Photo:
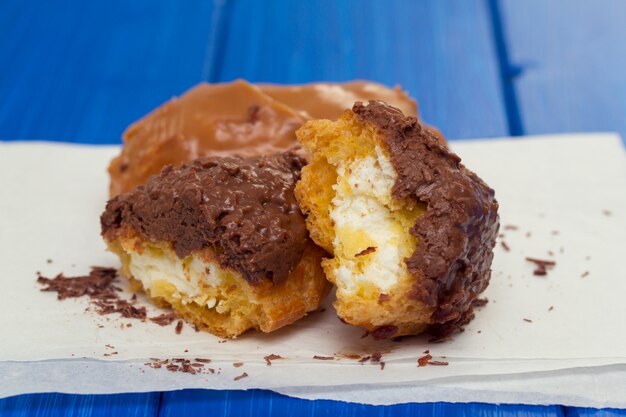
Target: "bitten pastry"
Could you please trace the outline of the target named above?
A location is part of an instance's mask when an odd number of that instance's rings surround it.
[[[271,332],[295,321],[317,308],[330,287],[319,264],[325,252],[309,239],[304,218],[298,207],[293,192],[303,161],[298,155],[288,152],[262,157],[239,158],[231,157],[217,157],[201,158],[177,168],[169,165],[144,185],[110,200],[101,218],[102,234],[108,246],[122,260],[122,273],[159,304],[171,305],[178,315],[220,337],[235,337],[250,328]]]
[[[405,116],[401,111],[380,101],[371,101],[366,104],[357,103],[336,121],[324,120],[309,121],[296,132],[298,140],[312,155],[312,162],[302,169],[302,177],[296,186],[296,196],[305,215],[312,239],[335,256],[322,262],[326,275],[337,287],[335,307],[341,319],[348,323],[365,328],[376,338],[383,338],[417,334],[425,330],[440,336],[448,335],[473,318],[473,304],[489,283],[494,246],[499,224],[494,191],[461,164],[460,158],[445,147],[431,130],[421,125],[416,117]]]

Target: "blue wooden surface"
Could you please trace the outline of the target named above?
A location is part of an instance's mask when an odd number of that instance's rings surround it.
[[[421,115],[428,122],[440,128],[447,138],[502,136],[508,133],[498,74],[498,62],[491,37],[490,16],[484,0],[422,1],[394,1],[362,0],[357,2],[328,0],[318,1],[300,1],[286,0],[272,1],[272,8],[256,0],[239,0],[230,5],[228,23],[225,27],[222,59],[215,63],[220,67],[215,71],[217,79],[226,80],[241,77],[254,81],[298,83],[314,80],[346,80],[362,78],[375,80],[390,85],[400,84],[418,99]]]
[[[95,395],[72,395],[55,393],[53,394],[38,394],[18,396],[0,400],[0,415],[15,417],[21,416],[36,417],[71,416],[83,417],[92,416],[153,416],[159,415],[160,393],[141,394]]]
[[[165,100],[200,81],[224,81],[241,77],[254,81],[293,82],[366,78],[392,85],[400,83],[418,99],[424,119],[437,126],[450,138],[478,137],[580,130],[618,130],[626,134],[626,97],[624,40],[626,5],[621,0],[527,0],[460,0],[332,1],[235,1],[163,0],[34,1],[0,0],[0,139],[41,139],[91,143],[118,143],[124,127]],[[297,400],[267,391],[209,391],[187,390],[165,393],[88,396],[53,394],[26,395],[0,400],[0,415],[179,415],[183,414],[244,415],[296,414],[305,416],[435,415],[626,416],[626,411],[572,408],[433,403],[377,407],[334,402]]]
[[[619,0],[568,0],[556,1],[534,0],[500,0],[510,62],[513,68],[511,80],[515,89],[522,120],[522,134],[588,131],[617,131],[626,137],[626,2]]]

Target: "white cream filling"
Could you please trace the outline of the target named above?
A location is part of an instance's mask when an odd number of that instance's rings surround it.
[[[214,308],[218,301],[214,298],[208,298],[204,289],[208,286],[217,287],[223,282],[226,272],[214,262],[207,263],[193,255],[190,262],[184,262],[179,258],[168,253],[156,253],[148,247],[141,253],[129,251],[130,259],[130,271],[134,278],[140,281],[145,289],[158,293],[159,282],[165,282],[174,286],[176,290],[172,297],[179,299],[184,304],[195,302],[201,305],[205,305],[209,308]]]
[[[368,255],[368,261],[361,273],[356,271],[356,259],[341,259],[339,265],[334,271],[339,289],[354,292],[361,283],[374,284],[384,293],[397,283],[397,277],[404,274],[406,269],[400,250],[400,245],[404,238],[404,231],[387,206],[391,204],[391,190],[397,176],[391,163],[379,147],[376,147],[376,158],[368,157],[355,161],[348,165],[341,164],[338,168],[339,183],[334,187],[336,192],[330,208],[330,217],[334,221],[336,234],[333,244],[336,254],[342,253],[347,257],[357,255],[345,253],[347,247],[354,248],[353,244],[345,241],[352,237],[364,241],[363,245],[357,242],[358,249],[363,250],[370,246],[374,246],[376,250]],[[348,186],[342,185],[342,177]]]

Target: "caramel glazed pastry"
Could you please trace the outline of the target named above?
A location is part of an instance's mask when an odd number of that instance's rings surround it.
[[[326,276],[337,286],[335,307],[341,320],[364,328],[376,338],[383,338],[417,334],[426,330],[440,337],[448,335],[471,320],[476,300],[489,283],[495,240],[499,226],[498,207],[493,191],[477,176],[462,165],[460,158],[441,144],[431,130],[423,127],[416,117],[405,116],[400,110],[380,101],[371,101],[366,104],[357,103],[336,121],[324,120],[309,121],[297,131],[298,140],[312,156],[311,163],[303,168],[302,177],[296,187],[296,196],[307,219],[307,226],[314,241],[334,256],[322,262]]]
[[[120,155],[112,161],[109,170],[111,178],[110,195],[114,196],[131,190],[137,186],[146,182],[151,175],[158,174],[165,165],[189,162],[199,157],[212,156],[247,156],[262,155],[285,150],[297,145],[295,132],[306,120],[322,118],[336,119],[356,101],[379,99],[397,107],[409,115],[417,115],[416,102],[398,87],[392,89],[376,83],[360,81],[341,83],[317,83],[295,86],[288,86],[264,84],[254,85],[242,80],[229,83],[215,84],[199,84],[178,98],[174,98],[129,127],[123,136],[124,146]]]
[[[309,240],[304,218],[297,204],[293,191],[304,161],[292,151],[260,157],[205,157],[179,167],[168,166],[142,186],[110,199],[101,218],[102,234],[109,247],[122,260],[122,274],[130,278],[135,290],[143,289],[158,304],[171,306],[177,314],[199,327],[221,337],[235,337],[250,328],[271,332],[295,321],[319,307],[330,286],[320,265],[325,251]]]

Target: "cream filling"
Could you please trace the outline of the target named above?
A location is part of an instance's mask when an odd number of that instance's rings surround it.
[[[330,216],[335,226],[334,252],[338,263],[333,271],[340,291],[356,292],[361,285],[366,283],[377,286],[381,292],[386,292],[396,284],[399,278],[407,273],[402,248],[406,239],[406,230],[392,214],[389,207],[393,205],[391,191],[396,178],[396,173],[391,163],[378,146],[375,157],[368,157],[353,161],[349,164],[340,164],[337,169],[339,181],[334,187],[336,194],[330,206]],[[377,249],[362,257],[355,255],[371,247]]]
[[[179,258],[172,252],[146,247],[142,253],[127,250],[130,260],[129,268],[133,277],[141,282],[144,288],[150,291],[153,296],[158,296],[164,291],[168,284],[176,288],[171,296],[185,304],[193,302],[213,309],[218,303],[216,297],[208,297],[206,287],[218,287],[225,279],[228,273],[217,264],[213,262],[208,263],[192,255],[183,260]]]

